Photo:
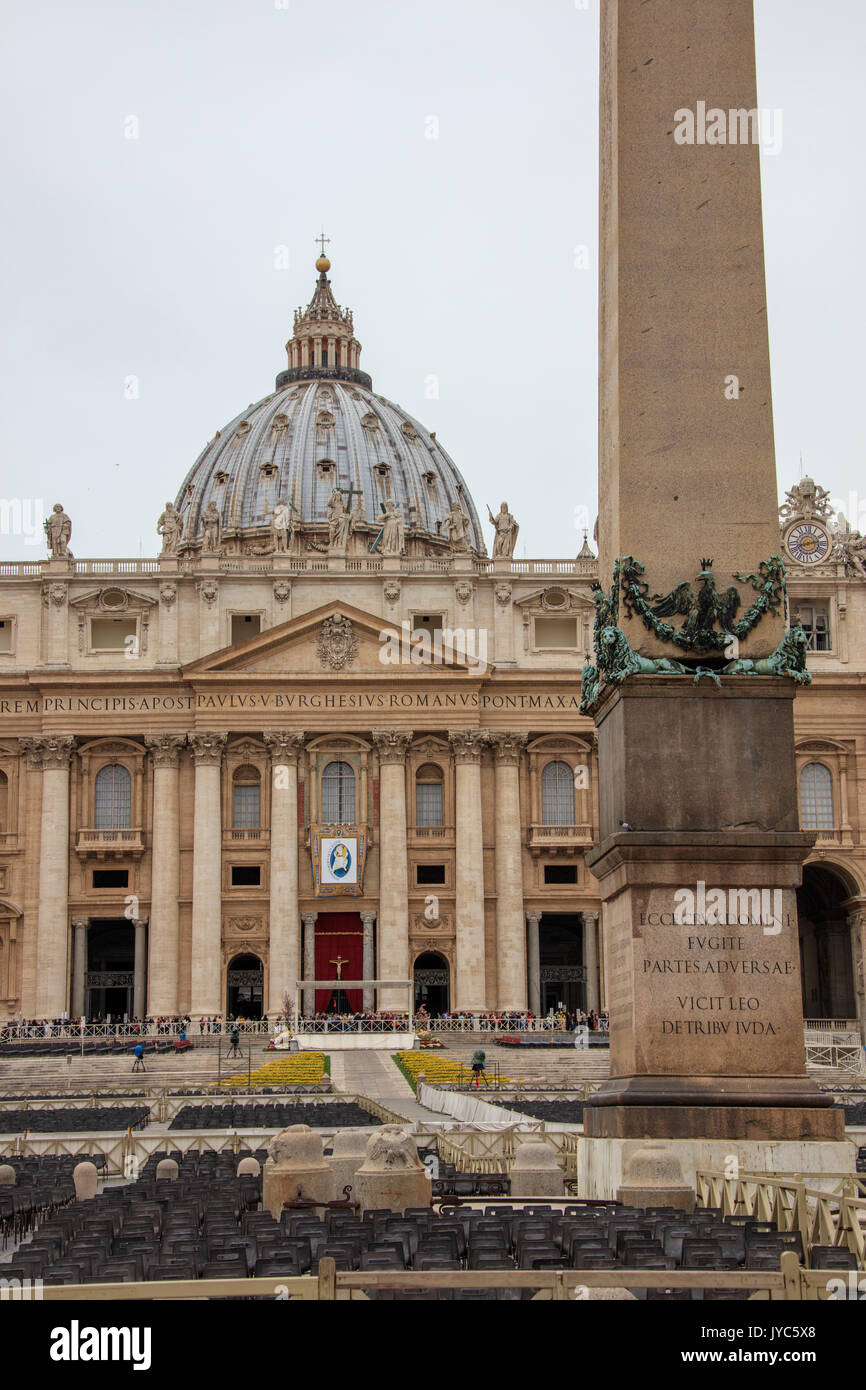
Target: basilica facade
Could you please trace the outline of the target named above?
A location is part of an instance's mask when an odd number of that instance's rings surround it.
[[[351,1009],[426,1006],[430,1012],[605,1007],[605,940],[598,887],[583,857],[599,834],[599,787],[593,722],[579,713],[581,669],[591,645],[597,561],[587,543],[573,559],[517,559],[518,524],[505,501],[481,521],[465,480],[431,431],[372,389],[350,313],[336,304],[323,255],[311,304],[298,312],[275,391],[231,420],[205,448],[156,524],[161,552],[150,560],[80,559],[74,555],[76,497],[57,504],[46,522],[49,559],[0,564],[0,1017],[241,1014],[250,1017],[329,1008],[347,980],[381,982],[345,990]],[[863,977],[866,900],[866,567],[863,542],[809,478],[790,490],[780,513],[780,549],[788,568],[790,609],[807,634],[812,684],[797,691],[795,713],[802,824],[817,834],[798,899],[806,1018],[858,1019],[866,1031]]]

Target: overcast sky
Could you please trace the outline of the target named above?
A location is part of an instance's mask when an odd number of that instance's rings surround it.
[[[315,235],[325,226],[335,297],[351,309],[373,387],[432,428],[463,474],[479,508],[507,499],[522,528],[517,554],[568,557],[581,545],[574,512],[596,512],[598,0],[405,0],[316,4],[293,0],[6,1],[0,109],[6,130],[4,172],[1,496],[62,502],[72,519],[76,556],[156,554],[155,520],[206,441],[241,409],[272,391],[296,305],[308,303],[314,284]],[[864,451],[864,81],[866,10],[862,0],[756,0],[759,105],[783,111],[783,149],[762,161],[777,460],[782,490],[799,477],[800,463],[866,526]],[[0,554],[38,559],[45,547],[6,534]],[[574,265],[580,245],[589,246],[589,268]]]

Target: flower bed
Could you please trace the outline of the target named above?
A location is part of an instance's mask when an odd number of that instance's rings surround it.
[[[471,1067],[456,1061],[413,1050],[399,1052],[393,1055],[393,1059],[414,1090],[417,1090],[417,1075],[422,1072],[430,1085],[444,1084],[467,1084],[474,1079]],[[502,1077],[501,1082],[508,1082],[509,1078]]]
[[[318,1084],[326,1074],[330,1075],[330,1058],[322,1053],[305,1051],[292,1054],[281,1058],[277,1061],[267,1063],[251,1073],[249,1080],[246,1072],[222,1081],[220,1085],[229,1086],[300,1084]]]

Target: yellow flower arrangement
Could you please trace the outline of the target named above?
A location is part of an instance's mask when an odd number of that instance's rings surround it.
[[[398,1052],[393,1059],[414,1089],[417,1089],[417,1075],[423,1072],[427,1082],[433,1085],[442,1084],[465,1084],[473,1080],[473,1074],[470,1066],[456,1061],[416,1050]],[[500,1077],[501,1082],[508,1082],[510,1078]]]
[[[249,1084],[256,1085],[313,1084],[320,1082],[328,1069],[325,1055],[320,1052],[305,1052],[295,1053],[266,1064],[253,1071],[249,1078]],[[247,1072],[243,1072],[220,1083],[224,1086],[247,1086],[248,1082]]]

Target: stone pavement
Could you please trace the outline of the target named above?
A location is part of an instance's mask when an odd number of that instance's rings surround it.
[[[336,1090],[341,1093],[361,1095],[374,1100],[408,1119],[416,1120],[442,1119],[438,1115],[417,1103],[411,1087],[392,1059],[390,1052],[363,1051],[353,1052],[331,1053],[331,1078]]]

